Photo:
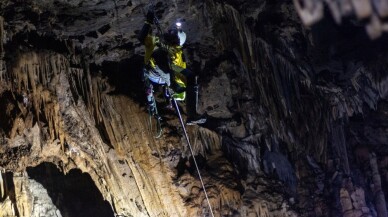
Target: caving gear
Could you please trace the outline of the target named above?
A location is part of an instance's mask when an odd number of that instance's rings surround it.
[[[168,31],[168,32],[163,35],[164,40],[170,45],[175,46],[183,46],[186,41],[186,36],[185,32],[180,29],[174,28],[169,30]]]
[[[163,79],[168,86],[171,85],[175,92],[180,94],[176,95],[179,100],[184,100],[186,95],[183,91],[185,91],[187,78],[181,72],[186,69],[186,62],[184,61],[182,47],[178,45],[173,46],[173,43],[179,44],[179,42],[163,43],[160,41],[159,37],[152,36],[150,33],[151,31],[151,26],[147,21],[143,27],[139,34],[138,38],[145,46],[145,54],[144,61],[150,77],[151,81],[160,84],[162,84]],[[175,31],[174,35],[175,39],[180,40],[179,39]]]
[[[188,70],[183,53],[182,46],[186,41],[186,35],[183,31],[181,21],[177,22],[175,27],[171,28],[160,38],[152,35],[152,31],[151,24],[155,23],[160,33],[159,23],[153,10],[149,10],[146,17],[146,21],[138,37],[140,42],[145,45],[145,54],[144,58],[145,68],[144,72],[145,76],[151,83],[165,85],[173,90],[175,92],[165,99],[169,102],[172,98],[178,101],[183,101],[187,98],[186,103],[188,120],[187,124],[201,124],[205,122],[207,118],[197,115],[198,87],[195,83],[194,73]],[[146,90],[147,97],[151,94]]]
[[[188,113],[192,113],[189,117],[186,122],[187,125],[195,125],[204,124],[207,120],[207,119],[206,115],[199,115],[197,114],[198,104],[198,98],[199,90],[197,76],[195,78],[195,82],[192,90],[194,95],[192,101],[194,105],[195,106],[191,105],[190,106],[195,109],[192,111],[188,111]],[[189,92],[191,92],[190,90]]]
[[[158,65],[164,72],[172,74],[173,83],[177,85],[181,82],[184,84],[183,88],[186,88],[185,80],[189,84],[193,84],[192,82],[194,77],[192,72],[186,70],[186,64],[183,60],[182,51],[179,40],[178,46],[166,45],[161,44],[161,48],[167,50],[169,54],[174,54],[170,56],[172,60],[171,62],[168,62],[170,66],[169,70],[164,71],[161,66]],[[213,210],[208,196],[207,191],[200,172],[198,165],[196,161],[194,152],[189,139],[184,122],[183,121],[177,102],[178,101],[174,98],[174,94],[170,87],[164,87],[164,95],[170,99],[174,106],[178,116],[179,120],[184,132],[185,137],[199,177],[202,187],[204,193],[208,204],[210,213],[212,217],[214,217]],[[147,67],[152,67],[153,70],[157,66],[156,64],[152,65],[153,58],[152,55],[155,49],[156,44],[147,42],[147,38],[150,38],[149,34],[151,29],[149,23],[146,23],[143,27],[141,33],[140,31],[139,39],[146,47],[145,63]],[[148,76],[144,75],[144,80],[146,84],[146,87],[151,87],[151,91],[149,91],[152,95],[152,100],[155,104],[154,107],[157,115],[157,108],[153,94],[153,87],[151,83],[152,81],[146,77]],[[170,47],[175,47],[176,51],[180,51],[181,56],[171,53]],[[160,129],[160,133],[157,137],[161,136],[162,129],[160,123],[160,116],[156,122]],[[178,82],[176,78],[180,75],[184,76]],[[155,18],[158,30],[161,32],[158,24],[158,20]],[[151,38],[151,39],[151,42],[155,42],[157,37]],[[174,60],[174,55],[178,61],[176,66]],[[146,74],[149,70],[145,69],[142,71]],[[193,85],[187,85],[189,90]],[[147,50],[152,52],[147,54]],[[180,92],[185,94],[185,91]],[[196,110],[195,106],[193,110]],[[149,46],[147,49],[147,44]],[[182,44],[183,46],[184,40]],[[151,121],[151,114],[150,119]]]
[[[176,28],[178,32],[177,32],[179,40],[180,40],[180,44],[178,45],[183,46],[183,44],[184,44],[186,40],[186,35],[184,31],[183,33],[182,26],[182,20],[178,19],[176,22]]]
[[[155,68],[150,68],[147,70],[146,71],[146,77],[152,81],[153,83],[170,86],[171,85],[170,78],[170,74],[165,73],[164,71],[159,68],[160,67],[156,65]]]
[[[179,20],[177,20],[175,24],[177,29],[181,29],[182,27],[182,22]]]
[[[147,97],[147,101],[149,117],[149,124],[150,132],[152,132],[153,133],[155,138],[160,138],[161,134],[162,136],[161,118],[158,112],[158,111],[154,95],[153,93],[154,93],[153,85],[144,70],[143,78],[145,86],[145,90]]]
[[[180,46],[184,46],[182,45],[184,44],[186,40],[186,36],[185,32],[182,31],[178,31],[178,35],[180,42]]]
[[[163,38],[166,44],[168,44],[170,46],[179,46],[180,44],[180,40],[178,36],[177,31],[176,29],[171,29],[167,31],[167,32],[163,34]]]
[[[181,45],[182,47],[186,40],[186,35],[184,31],[182,29],[182,23],[185,21],[182,19],[177,19],[175,24],[175,28],[177,31],[178,36],[179,40],[179,43],[180,47]]]

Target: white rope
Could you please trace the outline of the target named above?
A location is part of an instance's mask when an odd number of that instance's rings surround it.
[[[211,213],[211,216],[214,217],[214,215],[211,204],[210,203],[206,189],[202,178],[195,158],[193,149],[192,149],[186,129],[178,106],[176,101],[173,97],[172,99],[175,107],[178,114],[179,119],[183,129],[185,137],[189,147],[191,154],[193,158],[194,163],[199,176],[200,181],[202,185],[209,208]]]
[[[185,137],[189,147],[197,172],[199,176],[200,181],[205,194],[206,199],[211,213],[211,216],[214,217],[214,215],[205,186],[196,161],[193,149],[192,148],[185,126],[179,108],[175,99],[170,95],[171,97],[175,107],[178,114],[179,119],[184,132]],[[158,18],[154,14],[154,22],[157,28],[159,36],[162,37],[162,32]],[[150,0],[150,3],[152,6],[154,10],[154,0]],[[162,43],[162,47],[164,45],[165,47],[164,43]]]

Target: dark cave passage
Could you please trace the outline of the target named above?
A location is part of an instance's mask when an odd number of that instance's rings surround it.
[[[138,102],[144,102],[144,85],[142,79],[142,71],[144,64],[143,56],[135,55],[128,59],[121,60],[120,62],[107,61],[103,62],[101,66],[91,65],[91,70],[94,71],[100,70],[103,76],[107,76],[110,84],[115,87],[115,90],[109,93],[114,95],[117,94],[123,94],[128,96]]]
[[[63,217],[105,217],[114,216],[112,209],[108,202],[103,199],[102,195],[97,188],[89,175],[78,169],[74,169],[65,175],[59,171],[55,165],[51,163],[43,163],[35,167],[28,167],[27,170],[28,176],[43,185],[47,190],[49,195],[54,203],[60,211]]]

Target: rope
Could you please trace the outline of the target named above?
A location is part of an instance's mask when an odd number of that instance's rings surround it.
[[[172,100],[176,109],[179,119],[181,125],[183,129],[185,137],[189,147],[197,172],[199,176],[200,181],[205,194],[206,199],[211,213],[211,216],[214,217],[214,214],[209,199],[204,183],[198,166],[195,157],[194,152],[191,145],[182,117],[177,103],[175,99],[173,97]]]
[[[195,158],[194,152],[191,145],[182,117],[177,103],[175,99],[176,98],[171,97],[177,112],[181,126],[182,126],[184,133],[184,135],[188,144],[194,163],[203,189],[204,191],[208,206],[212,217],[214,217],[214,215],[212,207],[207,193],[206,188],[201,175],[200,172],[198,165]],[[159,36],[161,37],[163,34],[162,29],[161,31],[160,23],[155,13],[155,10],[154,11],[154,24],[156,25],[158,32]],[[154,0],[150,0],[150,3],[153,8],[154,10],[155,8],[154,4]],[[161,46],[165,46],[163,42]]]

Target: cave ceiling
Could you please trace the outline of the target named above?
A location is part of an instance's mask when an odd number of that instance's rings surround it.
[[[388,185],[388,35],[388,2],[383,0],[295,0],[291,1],[269,0],[148,1],[136,0],[1,0],[0,5],[0,216],[73,216],[78,212],[93,216],[212,216],[235,216],[284,217],[293,216],[348,217],[386,217]],[[145,19],[145,15],[152,2],[163,31],[174,25],[177,18],[182,19],[187,38],[184,50],[188,66],[199,78],[199,113],[209,115],[206,124],[186,127],[200,172],[199,176],[176,113],[164,108],[163,97],[156,88],[155,94],[162,118],[162,135],[157,139],[150,128],[142,77],[144,48],[137,38]],[[180,102],[184,120],[186,116],[185,104]],[[202,187],[200,177],[205,184],[206,193]],[[90,195],[94,199],[89,201],[85,195]]]

